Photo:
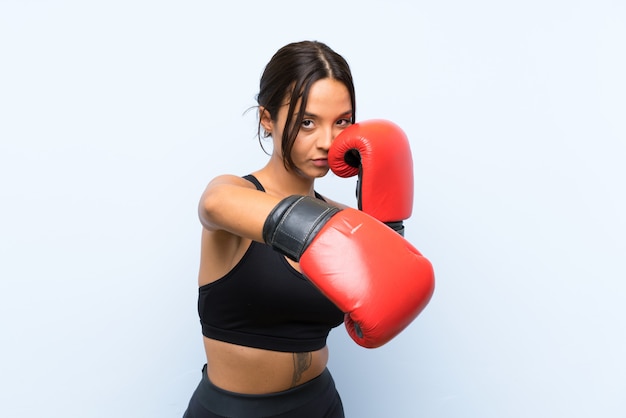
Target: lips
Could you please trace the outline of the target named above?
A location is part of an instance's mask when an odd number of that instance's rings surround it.
[[[313,164],[314,165],[318,167],[326,167],[328,166],[328,162],[327,158],[317,158],[319,159],[314,159],[312,160]]]

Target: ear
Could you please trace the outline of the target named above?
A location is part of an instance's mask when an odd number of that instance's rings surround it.
[[[273,122],[270,114],[269,111],[262,106],[260,106],[259,109],[259,120],[262,127],[268,136],[271,135],[273,128]]]

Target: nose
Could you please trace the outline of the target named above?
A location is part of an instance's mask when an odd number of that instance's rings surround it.
[[[318,147],[327,151],[330,147],[337,134],[332,128],[329,128],[320,133],[320,135],[318,139]]]

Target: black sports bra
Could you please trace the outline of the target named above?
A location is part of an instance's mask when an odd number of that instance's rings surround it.
[[[344,314],[301,274],[288,263],[284,256],[265,244],[253,241],[242,258],[233,269],[220,279],[200,287],[198,306],[203,335],[210,338],[240,345],[277,351],[292,352],[314,351],[324,347],[330,330],[343,322]],[[254,176],[244,176],[261,191],[266,191]],[[315,197],[323,198],[317,192]]]

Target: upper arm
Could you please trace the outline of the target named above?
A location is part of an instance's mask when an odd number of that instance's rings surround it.
[[[262,233],[263,225],[270,212],[278,203],[279,199],[268,194],[257,190],[250,182],[240,177],[229,175],[223,175],[217,177],[210,182],[203,193],[200,201],[198,210],[201,223],[207,231],[225,231],[241,237],[263,242]]]

